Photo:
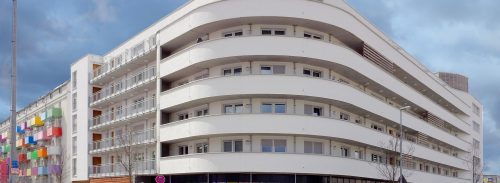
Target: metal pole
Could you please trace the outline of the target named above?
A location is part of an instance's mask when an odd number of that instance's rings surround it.
[[[402,171],[402,163],[403,159],[402,146],[402,138],[403,134],[402,121],[402,111],[405,109],[400,109],[400,132],[399,143],[400,149],[399,147],[400,155],[399,168],[400,172],[399,170],[400,175],[399,182],[402,183],[403,183],[402,174],[403,176]]]
[[[403,133],[402,116],[402,111],[410,108],[410,106],[405,106],[400,108],[400,128],[399,145],[399,151],[400,155],[399,168],[400,177],[399,182],[402,183],[403,183],[403,178],[402,180],[403,174],[403,165],[402,167],[403,157],[402,147]]]
[[[17,10],[17,1],[13,0],[12,21],[12,68],[11,83],[12,87],[11,100],[11,111],[10,124],[11,128],[10,133],[11,138],[10,139],[10,144],[11,148],[10,153],[10,160],[9,164],[11,165],[9,168],[11,168],[9,177],[9,181],[10,183],[14,183],[16,179],[16,178],[12,172],[12,167],[12,162],[18,158],[16,158],[17,154],[15,145],[16,139],[16,111],[16,68],[16,25],[17,21],[16,23],[17,16],[16,18]]]
[[[472,182],[475,183],[476,182],[475,177],[475,163],[474,152],[472,157],[474,158],[472,158],[473,164],[472,162],[473,168],[472,166],[473,171],[472,169],[472,175],[473,177]],[[473,148],[475,148],[474,146]]]

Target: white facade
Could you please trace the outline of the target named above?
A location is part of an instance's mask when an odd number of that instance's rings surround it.
[[[271,181],[322,182],[336,182],[346,180],[373,182],[385,179],[376,169],[379,163],[395,164],[398,158],[393,150],[381,144],[397,138],[399,134],[400,107],[411,106],[402,116],[404,128],[404,149],[413,149],[410,157],[405,160],[405,171],[413,173],[406,178],[411,182],[436,182],[465,183],[471,180],[470,151],[483,162],[482,105],[468,93],[452,88],[427,69],[383,34],[342,0],[289,0],[197,0],[191,1],[103,56],[88,55],[72,65],[68,109],[72,113],[68,120],[77,119],[64,134],[71,151],[72,181],[127,176],[128,172],[121,162],[133,162],[133,172],[138,181],[151,182],[156,175],[164,175],[173,182],[184,182],[188,179],[200,182],[267,182]]]
[[[102,63],[102,57],[95,55],[87,55],[82,58],[71,65],[70,92],[71,104],[68,111],[71,111],[71,127],[66,130],[70,137],[69,140],[71,149],[68,149],[68,152],[71,152],[71,181],[81,181],[88,180],[88,165],[90,161],[88,154],[89,141],[88,124],[91,112],[88,107],[89,101],[89,94],[92,92],[91,87],[88,83],[90,74],[89,74],[92,69],[93,64],[98,63]]]

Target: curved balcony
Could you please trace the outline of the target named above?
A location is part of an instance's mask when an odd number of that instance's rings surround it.
[[[178,141],[184,139],[191,139],[195,137],[216,136],[227,134],[280,134],[297,135],[314,136],[326,138],[331,138],[354,141],[375,147],[379,147],[381,143],[387,142],[394,137],[387,134],[351,122],[347,122],[339,119],[324,117],[297,115],[273,114],[237,114],[235,115],[218,115],[188,119],[167,124],[160,127],[159,138],[160,142]],[[414,148],[413,156],[462,169],[467,169],[463,160],[453,156],[436,151],[424,146],[406,140],[403,144],[405,149],[409,149],[412,145]]]
[[[179,109],[187,103],[204,102],[219,100],[226,98],[242,97],[247,96],[293,96],[307,98],[314,98],[319,101],[328,101],[329,103],[340,102],[347,103],[380,116],[391,121],[399,121],[399,109],[359,90],[349,85],[324,79],[314,79],[310,77],[297,76],[293,75],[242,75],[244,76],[208,78],[189,83],[173,89],[163,92],[160,97],[160,108],[163,110],[171,108]],[[465,151],[469,150],[471,144],[426,122],[408,113],[403,113],[403,119],[405,119],[404,126],[419,132],[426,134]]]
[[[131,104],[120,109],[118,109],[112,112],[106,112],[102,114],[91,119],[90,125],[90,129],[93,130],[101,128],[113,127],[118,125],[122,125],[128,123],[133,122],[144,119],[156,118],[155,114],[156,110],[156,97],[150,97],[143,101],[136,103]]]
[[[326,2],[299,0],[287,3],[277,0],[239,1],[219,1],[205,0],[189,4],[183,9],[173,13],[171,18],[162,21],[163,24],[168,24],[168,26],[162,29],[159,34],[160,39],[159,45],[167,45],[179,44],[179,39],[175,39],[187,32],[205,32],[210,31],[216,27],[225,27],[235,26],[242,23],[254,24],[259,22],[259,20],[265,19],[267,23],[278,23],[294,25],[307,24],[316,27],[320,27],[343,36],[352,37],[358,37],[358,39],[349,41],[365,42],[375,48],[390,60],[395,61],[398,66],[446,100],[459,109],[463,111],[470,111],[470,104],[464,101],[453,93],[450,89],[431,72],[419,63],[410,55],[403,50],[345,3],[330,1]],[[266,8],[261,8],[262,3],[266,5]],[[191,36],[198,36],[200,35],[187,34]],[[248,46],[248,44],[242,44],[241,45]],[[261,46],[266,44],[258,44]]]
[[[147,144],[151,144],[156,142],[156,138],[155,129],[153,128],[148,130],[130,132],[130,133],[123,135],[92,142],[89,145],[89,153],[93,154],[94,153],[98,153],[115,150],[119,149],[126,146],[134,146]]]
[[[160,77],[164,77],[181,72],[186,68],[198,65],[215,64],[231,58],[242,60],[264,55],[272,57],[279,57],[298,62],[305,62],[323,64],[328,64],[328,67],[335,68],[347,67],[355,73],[357,72],[360,78],[368,78],[378,84],[385,88],[386,91],[395,91],[394,93],[411,102],[429,111],[433,111],[436,115],[442,119],[447,119],[447,121],[461,131],[466,132],[470,131],[470,125],[425,96],[386,72],[370,62],[360,55],[351,49],[347,47],[322,41],[293,37],[277,36],[273,36],[271,40],[269,36],[250,36],[246,37],[230,38],[206,41],[186,49],[163,60],[160,66]],[[251,49],[247,49],[248,45],[259,45]],[[322,50],[329,50],[327,53]]]
[[[126,78],[116,82],[112,85],[106,87],[97,92],[93,93],[91,97],[90,107],[97,107],[95,108],[101,107],[107,103],[116,102],[124,99],[129,96],[125,94],[133,93],[141,90],[145,88],[151,88],[156,86],[156,70],[156,67],[147,68],[140,72],[128,78]]]
[[[319,155],[292,154],[290,153],[200,153],[190,155],[176,156],[161,158],[159,165],[159,174],[174,174],[197,173],[204,173],[208,172],[213,173],[244,172],[267,173],[292,173],[311,174],[338,175],[379,179],[381,178],[374,164],[363,160],[354,159]],[[412,176],[408,177],[408,182],[442,182],[465,183],[470,180],[417,171],[413,169]]]

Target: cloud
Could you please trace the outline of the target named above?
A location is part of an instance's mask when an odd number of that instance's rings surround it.
[[[110,5],[108,0],[95,0],[91,1],[95,4],[95,8],[92,12],[91,10],[90,16],[91,18],[95,18],[99,21],[105,23],[111,22],[116,20],[116,10],[111,6]]]
[[[497,9],[500,5],[500,1],[490,0],[480,0],[476,1],[458,0],[425,1],[403,0],[394,1],[388,0],[366,1],[362,0],[348,0],[352,5],[405,49],[432,70],[460,73],[469,77],[470,92],[484,104],[484,134],[486,173],[500,172],[500,154],[496,153],[500,150],[500,112],[500,96],[500,73],[498,69],[500,65],[500,43],[496,38],[500,37],[500,26],[496,17],[500,17],[500,13]]]
[[[83,0],[79,1],[54,1],[50,3],[43,1],[18,1],[18,52],[17,56],[18,66],[18,109],[22,108],[69,78],[70,64],[88,53],[99,54],[104,54],[126,40],[183,4],[187,0],[172,0],[126,1],[95,0],[91,1]],[[10,109],[10,89],[11,35],[11,1],[0,1],[0,26],[0,42],[0,120],[6,119],[10,113],[5,109]]]

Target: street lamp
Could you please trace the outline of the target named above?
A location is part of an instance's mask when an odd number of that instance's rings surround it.
[[[402,118],[402,113],[403,111],[408,109],[412,107],[410,106],[405,106],[400,108],[400,129],[399,144],[400,148],[399,149],[400,157],[399,166],[400,174],[400,178],[399,182],[402,183],[403,183],[403,178],[402,163],[403,159],[402,144],[403,133]]]

